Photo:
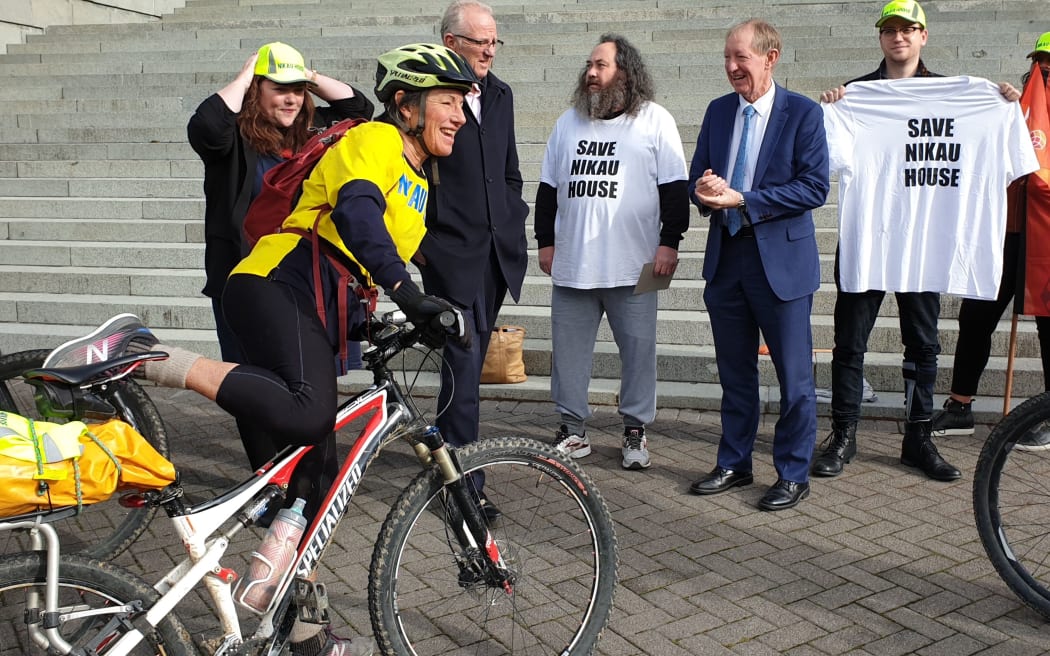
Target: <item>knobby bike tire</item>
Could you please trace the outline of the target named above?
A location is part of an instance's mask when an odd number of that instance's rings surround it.
[[[142,508],[130,509],[120,506],[115,496],[109,500],[85,507],[80,515],[52,523],[62,539],[63,553],[79,552],[101,560],[109,560],[122,552],[135,541],[146,528],[155,513],[156,508]],[[147,439],[158,452],[167,458],[169,451],[167,437],[163,422],[155,405],[142,388],[132,380],[126,378],[110,384],[101,396],[117,409],[117,417],[130,424]],[[0,409],[36,419],[42,419],[34,401],[33,389],[22,377],[23,372],[41,367],[49,350],[30,350],[0,355]],[[14,553],[30,549],[28,537],[22,532],[8,532],[0,535],[0,553]],[[81,419],[88,423],[101,423],[104,419],[86,417]],[[60,421],[48,417],[47,421]]]
[[[80,611],[141,601],[147,609],[157,600],[159,594],[144,581],[129,572],[103,562],[76,555],[63,555],[59,571],[59,609]],[[0,557],[0,656],[42,656],[50,652],[31,640],[25,621],[26,598],[29,591],[42,591],[46,577],[46,555],[42,552],[29,552]],[[195,656],[196,652],[189,634],[176,617],[169,615],[160,622],[132,652],[134,656]],[[58,627],[61,636],[75,647],[84,647],[104,635],[110,639],[104,641],[96,653],[103,656],[119,636],[122,629],[103,629],[114,615],[97,615],[89,617],[66,619]],[[140,630],[148,627],[145,622],[133,622]]]
[[[369,605],[375,637],[383,655],[478,654],[590,654],[609,620],[616,585],[617,553],[613,521],[599,491],[577,465],[546,445],[530,439],[505,437],[486,439],[456,451],[463,469],[474,482],[484,473],[484,492],[490,502],[503,513],[489,528],[515,578],[512,595],[468,578],[464,581],[455,560],[459,547],[448,526],[447,493],[434,469],[422,473],[401,493],[384,522],[372,557],[369,582]]]
[[[977,530],[989,558],[1002,579],[1024,603],[1050,619],[1050,494],[1050,450],[1025,450],[1017,447],[1017,442],[1034,431],[1038,433],[1050,431],[1050,392],[1045,392],[1024,402],[1000,421],[989,434],[978,460],[974,477],[973,498]]]

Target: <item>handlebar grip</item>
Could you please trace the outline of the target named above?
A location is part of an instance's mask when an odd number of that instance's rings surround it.
[[[432,325],[436,324],[443,328],[449,328],[456,324],[456,317],[454,313],[450,311],[443,311],[432,320]]]

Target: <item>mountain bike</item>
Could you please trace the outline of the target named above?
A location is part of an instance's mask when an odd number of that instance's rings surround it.
[[[103,378],[97,381],[88,381],[82,386],[42,389],[23,378],[25,372],[42,367],[49,350],[29,350],[0,355],[0,409],[34,419],[60,423],[72,420],[81,420],[87,423],[100,423],[117,417],[134,427],[161,455],[168,456],[168,442],[163,422],[155,405],[139,385],[129,378]],[[81,552],[95,558],[107,560],[124,551],[145,530],[157,509],[148,507],[125,508],[113,500],[80,508],[68,508],[50,515],[48,520],[59,533],[64,550]],[[18,553],[29,549],[29,540],[22,532],[9,532],[0,536],[0,553]],[[48,498],[42,497],[42,506],[49,507]]]
[[[1050,619],[1050,534],[1046,509],[1050,494],[1050,450],[1017,444],[1026,437],[1050,432],[1050,392],[1045,392],[1024,402],[1002,419],[989,434],[978,460],[974,477],[973,498],[977,529],[988,556],[999,575],[1024,603]]]
[[[317,514],[307,526],[292,564],[279,582],[271,604],[250,630],[242,632],[233,590],[239,574],[221,563],[234,535],[257,522],[271,504],[279,502],[298,461],[311,447],[288,447],[242,483],[201,504],[188,504],[177,481],[163,490],[134,493],[125,501],[159,507],[167,514],[189,555],[152,587],[128,571],[94,559],[62,556],[45,520],[0,523],[0,529],[29,530],[35,551],[0,559],[0,654],[182,655],[199,653],[172,608],[201,582],[205,587],[221,634],[206,644],[206,654],[280,654],[295,618],[322,624],[328,619],[326,590],[312,576],[368,467],[384,445],[401,438],[410,444],[423,469],[399,495],[382,525],[369,565],[368,602],[374,636],[382,654],[590,654],[608,621],[616,583],[617,553],[613,521],[599,492],[580,467],[549,446],[528,438],[489,438],[460,449],[446,445],[438,428],[428,424],[388,367],[388,361],[420,341],[421,330],[386,316],[371,325],[372,344],[362,355],[374,383],[339,406],[336,429],[358,420],[363,424]],[[132,355],[80,370],[81,384],[121,372],[158,353]],[[498,519],[486,520],[477,487],[483,477],[485,498],[502,511]],[[43,370],[27,374],[56,386],[55,372]]]

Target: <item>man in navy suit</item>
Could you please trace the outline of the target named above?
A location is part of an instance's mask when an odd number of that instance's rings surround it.
[[[694,201],[711,219],[704,264],[704,299],[709,312],[723,397],[721,405],[722,432],[715,469],[690,487],[695,494],[715,494],[752,483],[752,453],[760,416],[758,364],[759,331],[766,341],[779,379],[781,412],[774,431],[773,456],[778,478],[757,504],[764,511],[794,507],[809,494],[809,469],[816,437],[816,413],[810,321],[813,294],[819,286],[820,272],[812,209],[824,204],[829,188],[829,164],[822,112],[817,104],[774,83],[772,77],[781,49],[780,35],[772,25],[757,19],[734,25],[727,34],[724,55],[727,76],[734,91],[708,105],[688,178]]]
[[[465,58],[481,81],[480,94],[469,94],[465,101],[466,124],[457,132],[452,154],[440,160],[431,157],[425,165],[431,185],[426,214],[427,233],[414,260],[419,268],[426,293],[445,298],[460,308],[476,335],[469,347],[451,340],[445,345],[436,423],[446,440],[457,447],[479,439],[479,383],[484,358],[498,314],[508,290],[516,301],[519,297],[527,263],[525,221],[529,210],[521,195],[523,183],[519,168],[514,129],[513,97],[510,87],[489,71],[501,42],[490,6],[471,0],[456,0],[446,10],[440,28],[444,44]],[[482,498],[482,507],[491,520],[500,513]]]

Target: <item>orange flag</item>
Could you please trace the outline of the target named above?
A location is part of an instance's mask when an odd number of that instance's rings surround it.
[[[1050,186],[1050,149],[1048,149],[1048,135],[1050,135],[1050,91],[1044,83],[1041,71],[1037,63],[1033,63],[1032,71],[1020,99],[1021,108],[1030,131],[1033,145],[1041,168],[1032,174],[1037,176]]]
[[[1017,285],[1017,290],[1023,290],[1023,296],[1015,310],[1019,314],[1050,316],[1050,150],[1047,145],[1050,132],[1050,93],[1039,66],[1033,62],[1032,71],[1023,91],[1020,102],[1040,166],[1038,170],[1018,181],[1024,193],[1010,194],[1011,212],[1023,217],[1023,246],[1025,256],[1021,268],[1023,283]]]

